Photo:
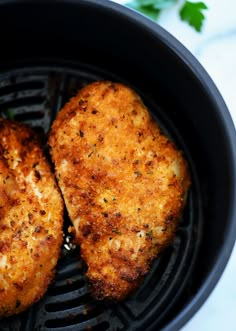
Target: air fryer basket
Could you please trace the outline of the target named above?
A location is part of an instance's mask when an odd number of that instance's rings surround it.
[[[69,224],[69,220],[65,218],[65,239],[61,258],[58,265],[55,283],[50,287],[45,297],[28,311],[15,318],[0,322],[0,329],[5,327],[14,330],[88,330],[142,330],[155,318],[160,327],[183,293],[187,296],[191,295],[191,273],[201,236],[201,219],[200,194],[194,168],[191,167],[193,183],[188,202],[184,215],[180,222],[174,243],[155,262],[151,270],[140,289],[132,296],[123,303],[110,306],[95,302],[90,296],[85,275],[86,268],[80,258],[79,249],[73,249],[70,244],[66,229]],[[117,81],[123,81],[110,73],[100,72],[97,68],[80,65],[73,68],[64,66],[52,67],[40,64],[40,66],[19,67],[9,70],[1,75],[0,84],[0,106],[1,116],[11,118],[29,124],[42,134],[47,133],[56,114],[68,99],[75,94],[78,89],[94,80],[109,79]],[[181,142],[181,137],[161,115],[163,111],[146,96],[139,92],[164,131],[171,136],[185,153],[191,165],[191,159],[185,147]]]
[[[192,181],[187,204],[172,245],[157,258],[142,285],[135,293],[122,303],[107,304],[93,300],[85,277],[86,267],[80,257],[79,247],[74,248],[67,233],[69,218],[65,216],[65,233],[64,242],[55,280],[44,297],[29,310],[19,315],[0,321],[0,330],[38,331],[121,330],[127,331],[136,330],[178,330],[196,311],[211,292],[222,272],[229,257],[236,235],[236,200],[235,196],[236,172],[235,132],[225,104],[211,80],[199,64],[177,41],[155,24],[145,18],[109,1],[83,0],[4,0],[0,5],[0,31],[4,32],[0,37],[0,115],[32,125],[46,139],[49,128],[58,111],[81,87],[95,80],[106,79],[122,82],[129,85],[137,91],[162,129],[184,153],[189,163]]]

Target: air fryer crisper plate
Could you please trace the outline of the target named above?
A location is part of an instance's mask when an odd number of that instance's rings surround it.
[[[55,282],[51,285],[46,295],[29,310],[17,316],[0,321],[0,331],[5,330],[19,331],[46,330],[64,331],[77,330],[151,330],[154,322],[156,327],[162,328],[171,316],[181,309],[181,302],[192,295],[191,280],[191,273],[199,245],[201,229],[201,219],[200,196],[194,169],[191,160],[178,132],[155,104],[138,90],[146,104],[163,129],[175,140],[179,148],[184,151],[189,162],[192,174],[192,185],[184,215],[180,222],[173,244],[157,258],[142,285],[130,298],[120,304],[107,304],[94,301],[90,295],[85,275],[86,267],[80,257],[79,248],[68,250],[66,229],[69,223],[66,216],[65,223],[65,244],[62,250],[61,258],[58,264]],[[0,77],[0,115],[24,122],[32,126],[41,133],[47,133],[56,114],[69,98],[74,95],[79,88],[93,81],[103,79],[117,80],[122,81],[119,77],[100,71],[93,67],[64,65],[52,66],[39,64],[41,65],[23,66],[3,72]]]

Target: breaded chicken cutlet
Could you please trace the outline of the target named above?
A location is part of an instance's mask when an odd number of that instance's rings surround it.
[[[138,95],[129,88],[121,84],[104,81],[93,83],[85,87],[65,105],[58,115],[52,126],[49,138],[50,151],[55,167],[57,177],[73,227],[76,242],[81,246],[81,254],[88,267],[87,276],[91,285],[92,293],[96,299],[122,300],[130,293],[138,287],[149,270],[153,259],[172,242],[178,222],[184,207],[190,180],[186,162],[182,154],[166,136],[162,134]]]
[[[63,218],[63,202],[53,174],[49,164],[45,157],[37,135],[27,126],[10,120],[0,119],[0,318],[18,313],[26,309],[43,296],[54,276],[55,267],[59,257],[63,236],[62,230]]]

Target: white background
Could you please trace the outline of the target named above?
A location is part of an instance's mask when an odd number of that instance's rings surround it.
[[[208,5],[207,17],[202,32],[198,33],[186,24],[180,21],[178,14],[178,9],[181,5],[182,1],[180,0],[178,4],[162,13],[157,22],[173,35],[192,52],[204,67],[211,77],[220,91],[228,107],[235,124],[236,122],[236,0],[207,0],[203,1]],[[234,249],[228,264],[220,280],[211,295],[200,309],[181,331],[236,331],[236,247]],[[117,2],[123,4],[128,1],[122,0],[114,0]]]

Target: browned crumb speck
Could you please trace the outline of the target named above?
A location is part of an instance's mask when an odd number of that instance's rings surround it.
[[[92,286],[92,292],[96,299],[109,299],[122,300],[139,285],[145,274],[149,271],[151,263],[157,254],[172,242],[175,232],[178,220],[182,212],[186,199],[186,195],[190,182],[187,166],[182,154],[166,136],[162,134],[138,95],[122,84],[107,82],[93,82],[84,88],[64,106],[54,122],[50,133],[49,142],[52,158],[55,164],[56,174],[70,217],[73,223],[76,240],[80,246],[82,256],[88,266],[87,275]]]
[[[0,119],[0,318],[21,312],[40,299],[46,291],[54,276],[54,269],[59,257],[62,242],[63,202],[54,177],[48,162],[45,158],[37,135],[28,127],[10,120]]]

